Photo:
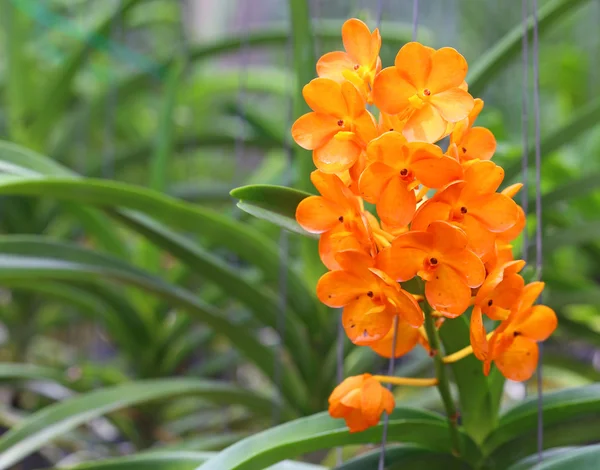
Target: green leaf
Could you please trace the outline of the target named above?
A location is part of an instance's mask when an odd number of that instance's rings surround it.
[[[595,439],[600,439],[600,383],[588,386],[546,393],[543,398],[544,439],[543,443],[545,448],[568,445],[576,445],[588,442]],[[537,422],[538,408],[536,397],[529,399],[509,410],[501,416],[497,427],[488,437],[484,443],[483,450],[489,461],[497,465],[501,463],[511,463],[534,452],[536,448]]]
[[[25,380],[50,380],[60,382],[64,382],[66,378],[65,374],[60,370],[48,367],[33,365],[35,364],[8,363],[0,363],[0,381]]]
[[[80,464],[70,468],[73,470],[193,470],[200,464],[206,461],[215,454],[211,452],[171,451],[153,451],[128,456]]]
[[[385,470],[422,470],[423,468],[453,470],[466,470],[465,463],[459,460],[452,455],[447,453],[434,452],[418,445],[406,444],[399,444],[395,445],[386,446],[385,459]],[[378,470],[378,466],[380,455],[380,449],[360,455],[336,467],[335,470]]]
[[[449,365],[452,369],[456,384],[459,390],[461,420],[466,432],[477,442],[481,442],[496,424],[499,404],[496,400],[500,394],[492,392],[490,380],[483,373],[482,363],[471,355]],[[451,354],[470,344],[468,320],[464,316],[444,323],[440,329],[440,334],[446,353]],[[501,389],[503,384],[494,384]]]
[[[481,95],[485,86],[489,84],[492,78],[504,69],[511,60],[520,53],[522,45],[523,28],[520,23],[511,30],[477,62],[471,67],[467,79],[469,86],[469,92],[475,96]],[[559,20],[563,20],[567,13],[584,4],[587,0],[549,0],[538,10],[538,26],[539,34],[542,35]],[[528,19],[528,33],[531,39],[533,32],[533,18],[531,14]]]
[[[555,452],[554,454],[544,458],[542,462],[534,466],[535,470],[597,470],[600,464],[600,443],[586,447],[573,449],[563,449],[559,452]],[[524,470],[531,467],[521,467],[517,466],[509,470]],[[534,461],[532,456],[529,460],[532,464]]]
[[[326,412],[299,419],[267,430],[245,439],[224,450],[215,457],[199,467],[198,470],[245,470],[264,468],[283,459],[310,452],[351,444],[381,442],[382,423],[363,432],[357,433],[349,433],[343,420],[334,420]],[[390,417],[388,431],[388,442],[418,443],[430,450],[449,453],[451,449],[450,436],[446,421],[439,415],[422,410],[409,408],[396,408]],[[464,440],[467,451],[465,457],[469,461],[477,458],[478,451],[474,443],[465,435]]]
[[[530,470],[533,468],[538,468],[534,466],[539,462],[539,456],[536,451],[536,453],[529,456],[510,466],[507,470]],[[575,447],[564,447],[560,448],[555,448],[542,451],[542,459],[545,460],[558,456],[577,448]]]
[[[555,230],[544,236],[542,248],[545,255],[549,255],[563,247],[570,246],[574,246],[585,243],[598,240],[598,234],[600,231],[600,221],[592,221],[575,225],[560,229]],[[532,245],[528,251],[530,259],[534,258],[536,247]]]
[[[267,278],[274,280],[278,279],[280,270],[280,258],[279,247],[267,237],[251,227],[213,211],[190,204],[141,187],[103,180],[84,180],[80,178],[65,178],[73,173],[45,157],[14,145],[4,143],[0,141],[0,171],[8,171],[12,174],[29,175],[28,183],[21,185],[7,177],[0,178],[0,194],[18,192],[24,195],[51,197],[74,202],[92,204],[104,207],[133,209],[146,214],[157,220],[176,228],[199,234],[216,246],[222,246],[236,253],[243,259],[259,267]],[[310,331],[318,332],[322,325],[314,312],[319,312],[323,321],[324,309],[317,300],[314,291],[308,287],[305,281],[291,265],[287,269],[288,292],[290,303],[299,312],[308,312],[303,316]],[[31,177],[31,171],[55,176],[63,178],[49,178]],[[8,147],[12,151],[2,152]]]
[[[273,223],[289,230],[308,236],[316,236],[305,231],[296,221],[295,215],[298,204],[304,199],[312,195],[309,193],[281,186],[260,184],[240,187],[231,191],[231,196],[240,200],[237,205],[241,209],[250,214]]]
[[[200,319],[207,325],[230,340],[232,346],[241,352],[269,377],[274,377],[275,358],[274,351],[261,344],[254,336],[248,334],[248,329],[242,322],[233,322],[213,307],[204,303],[193,294],[176,286],[171,285],[158,278],[148,274],[123,262],[98,253],[67,245],[31,238],[25,243],[21,240],[13,241],[9,236],[0,241],[2,248],[0,258],[0,280],[18,281],[61,280],[72,282],[93,282],[104,279],[121,284],[126,284],[140,288],[170,302]],[[282,392],[289,402],[301,409],[307,410],[306,401],[309,395],[303,382],[292,364],[288,364],[282,374]],[[19,254],[22,250],[29,255]],[[12,251],[18,254],[6,254]]]
[[[169,378],[171,379],[137,381],[91,392],[51,405],[32,415],[0,437],[0,470],[6,469],[37,450],[55,438],[95,418],[119,409],[155,400],[193,394],[216,403],[230,404],[234,403],[243,405],[256,412],[271,415],[273,403],[270,399],[228,384],[189,378]]]

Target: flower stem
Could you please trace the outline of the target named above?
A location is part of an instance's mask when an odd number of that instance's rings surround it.
[[[381,383],[387,383],[395,385],[408,386],[423,387],[434,386],[438,384],[438,378],[410,378],[404,377],[388,376],[376,375],[372,377]]]
[[[458,457],[462,452],[462,444],[457,422],[458,416],[456,408],[451,396],[450,391],[449,381],[446,368],[440,353],[440,341],[438,332],[436,328],[431,306],[426,301],[421,304],[422,306],[425,318],[425,329],[428,336],[435,367],[436,376],[438,380],[437,386],[447,414],[452,445],[454,455]]]
[[[460,350],[442,358],[442,361],[446,364],[454,363],[468,356],[473,353],[473,346],[469,345]],[[487,333],[487,339],[489,340],[494,332]]]

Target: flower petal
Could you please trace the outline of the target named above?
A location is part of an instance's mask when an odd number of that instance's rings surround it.
[[[346,21],[342,27],[342,39],[344,47],[347,52],[352,58],[356,60],[356,64],[365,66],[369,66],[376,62],[379,51],[376,40],[374,42],[368,26],[360,20],[353,18]],[[381,41],[379,36],[379,46]]]
[[[500,371],[506,378],[516,381],[525,381],[531,378],[537,367],[539,352],[538,346],[535,342],[520,336],[515,338],[510,347],[500,355],[494,359],[497,366]]]
[[[375,162],[366,167],[359,179],[359,187],[360,195],[367,201],[373,203],[377,203],[380,198],[382,193],[386,186],[393,178],[397,177],[397,172],[392,168],[381,162]]]
[[[443,118],[439,111],[433,106],[426,103],[422,108],[414,112],[407,121],[402,132],[409,142],[425,142],[432,143],[438,141],[445,133],[447,127],[447,123]]]
[[[480,196],[476,201],[470,202],[468,208],[469,214],[475,218],[488,230],[495,233],[504,232],[508,230],[515,225],[519,217],[518,206],[512,199],[500,193],[495,193],[485,196]]]
[[[311,150],[325,145],[339,130],[337,123],[337,118],[328,115],[311,112],[303,115],[294,122],[291,131],[294,141],[304,149]]]
[[[461,165],[455,159],[442,155],[434,155],[430,154],[425,150],[420,150],[414,154],[411,168],[418,180],[426,186],[430,188],[440,188],[450,183],[461,179],[463,173]]]
[[[313,150],[313,162],[318,169],[326,173],[340,173],[347,170],[352,167],[359,157],[361,150],[354,142],[348,140],[338,139],[334,137],[327,143],[323,146]]]
[[[343,398],[345,396],[354,390],[360,389],[362,385],[365,380],[371,377],[371,374],[366,373],[356,376],[352,376],[345,379],[333,390],[328,399],[329,404],[341,401]]]
[[[465,79],[468,69],[468,64],[464,57],[454,49],[449,47],[444,47],[434,52],[431,56],[431,69],[427,81],[427,86],[434,95],[456,87],[459,87]],[[473,107],[472,105],[464,117],[466,117]]]
[[[361,390],[361,410],[366,421],[374,424],[378,422],[382,413],[383,391],[385,390],[379,382],[373,378],[364,381]]]
[[[479,257],[484,257],[494,250],[496,235],[488,230],[479,220],[468,213],[460,224],[460,226],[467,235],[469,246],[468,244],[469,249],[475,253]]]
[[[403,227],[408,225],[412,219],[416,209],[416,199],[414,190],[408,190],[406,186],[398,176],[390,179],[388,183],[383,190],[377,203],[377,212],[382,222],[391,227]]]
[[[340,224],[338,219],[343,213],[339,206],[331,201],[319,196],[310,196],[300,202],[296,210],[296,220],[302,228],[311,233],[321,233],[330,230]]]
[[[486,273],[483,262],[472,251],[465,249],[466,250],[457,251],[442,258],[444,263],[452,267],[456,271],[463,276],[467,284],[471,288],[476,288],[480,286],[485,279]]]
[[[323,275],[319,280],[317,284],[317,296],[326,306],[337,308],[342,307],[356,301],[356,297],[363,296],[370,300],[365,294],[369,291],[369,286],[364,284],[363,279],[346,271],[332,271]]]
[[[316,67],[317,75],[322,78],[328,78],[334,80],[339,83],[342,83],[346,81],[342,73],[345,70],[353,70],[355,63],[349,55],[345,52],[339,51],[325,53],[318,61]]]
[[[358,211],[360,208],[356,199],[351,192],[337,175],[325,173],[318,170],[316,170],[311,173],[310,178],[312,183],[323,197],[343,208],[351,208]]]
[[[403,282],[412,279],[423,266],[424,260],[431,248],[431,235],[424,232],[417,232],[411,231],[397,237],[392,244],[392,246],[383,250],[377,255],[376,266],[387,274],[396,281]]]
[[[558,321],[555,312],[550,308],[544,305],[535,305],[532,308],[528,318],[517,326],[518,332],[528,339],[539,341],[544,341],[555,331]]]
[[[387,309],[382,305],[374,303],[367,295],[363,295],[349,303],[343,310],[342,319],[342,323],[348,337],[354,344],[361,345],[370,345],[382,339],[389,331],[393,324],[394,313],[391,309]]]
[[[433,49],[425,46],[417,42],[409,42],[400,49],[395,59],[395,66],[399,74],[406,78],[409,83],[415,88],[420,91],[424,90],[428,85],[427,81],[431,71],[432,63],[432,57],[435,53]]]
[[[398,319],[397,336],[396,346],[394,350],[394,357],[399,357],[404,355],[411,351],[415,347],[418,342],[420,334],[418,330],[410,325],[409,323],[399,317]],[[392,357],[392,353],[394,333],[394,328],[391,328],[387,335],[379,341],[371,345],[370,348],[379,355],[383,357],[390,358]]]
[[[480,194],[492,193],[496,191],[504,178],[504,171],[501,167],[490,161],[477,161],[469,165],[464,174],[464,179],[467,183],[463,192],[463,197],[469,199],[473,198]]]
[[[341,84],[341,89],[346,105],[348,111],[348,115],[352,118],[356,118],[365,112],[366,106],[366,101],[360,92],[352,83],[346,81]],[[374,122],[372,126],[375,126]]]
[[[471,290],[466,283],[464,278],[450,267],[442,264],[437,267],[434,275],[431,280],[426,283],[425,289],[425,293],[427,300],[433,308],[443,314],[452,318],[461,315],[468,307],[470,303]]]
[[[406,148],[407,142],[406,138],[401,133],[393,131],[388,131],[370,142],[367,147],[367,158],[372,162],[378,161],[384,163],[395,170],[399,170],[403,168],[408,168],[409,162],[407,159],[408,153],[402,151]]]
[[[473,350],[474,355],[480,360],[482,361],[486,359],[488,355],[488,342],[486,336],[486,332],[483,324],[482,313],[480,307],[476,305],[473,309],[470,322],[470,340]]]
[[[363,110],[363,112],[356,117],[353,121],[354,131],[359,140],[361,141],[363,146],[366,147],[368,143],[377,137],[377,127],[375,119],[369,112]]]
[[[397,114],[405,110],[409,105],[409,98],[416,93],[416,89],[405,79],[398,73],[395,67],[389,67],[382,70],[375,78],[372,93],[373,100],[376,106],[382,111],[388,114]]]
[[[392,296],[390,291],[389,294],[388,301],[394,305],[399,316],[411,326],[417,328],[423,325],[424,319],[423,312],[414,297],[409,293],[401,289]]]
[[[344,118],[348,113],[346,102],[342,94],[342,89],[340,84],[333,80],[326,78],[315,78],[303,87],[303,95],[308,105],[313,111],[334,116],[338,118]]]
[[[468,131],[464,137],[460,142],[459,146],[460,156],[462,160],[471,160],[475,159],[486,160],[490,160],[495,152],[497,144],[494,136],[490,130],[482,127],[475,127]]]
[[[426,230],[430,223],[437,220],[449,220],[452,208],[450,205],[444,202],[439,202],[433,199],[430,199],[420,206],[415,214],[415,215],[411,224],[411,230],[423,231]]]
[[[473,106],[473,99],[470,94],[458,88],[452,88],[450,89],[436,94],[432,94],[430,101],[431,105],[435,107],[440,113],[444,120],[450,122],[457,122],[467,117]]]
[[[515,310],[519,312],[525,312],[534,304],[541,294],[545,286],[545,282],[532,282],[524,287]]]
[[[426,231],[432,235],[432,245],[435,250],[441,252],[446,256],[456,252],[462,252],[467,246],[468,242],[467,237],[464,231],[457,227],[456,227],[445,221],[432,221]]]

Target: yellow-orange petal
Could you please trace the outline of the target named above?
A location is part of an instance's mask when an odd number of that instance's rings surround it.
[[[422,91],[429,86],[428,80],[431,72],[432,64],[432,58],[435,53],[433,49],[416,42],[409,42],[400,49],[395,59],[395,66],[400,74],[406,77],[408,81],[412,84],[415,89]]]
[[[471,160],[473,159],[490,160],[495,153],[497,144],[494,135],[488,129],[481,127],[476,127],[469,130],[460,142],[459,153],[461,159]]]
[[[488,230],[496,233],[505,232],[515,225],[518,219],[518,206],[513,200],[502,194],[498,193],[494,193],[483,196],[480,196],[475,203],[469,204],[469,214],[476,218]]]
[[[501,167],[490,161],[477,161],[468,166],[464,174],[464,179],[467,183],[463,193],[464,198],[469,199],[481,194],[491,193],[496,191],[504,178],[504,171]]]
[[[486,271],[483,263],[475,253],[469,250],[461,250],[443,257],[443,262],[450,266],[464,277],[467,285],[471,288],[476,288],[480,286],[485,279]]]
[[[368,111],[364,111],[356,117],[353,121],[354,127],[354,131],[356,135],[361,142],[365,148],[368,144],[368,143],[377,137],[377,127],[375,119]]]
[[[355,63],[349,55],[345,52],[339,51],[325,53],[318,61],[316,68],[318,77],[333,79],[339,83],[343,83],[345,79],[342,73],[345,70],[353,70]]]
[[[506,378],[516,381],[525,381],[531,378],[537,367],[539,352],[538,346],[535,342],[521,336],[517,336],[506,351],[494,358],[494,361],[500,371]]]
[[[521,206],[517,205],[517,216],[515,224],[509,229],[505,231],[498,233],[498,238],[504,241],[509,242],[515,239],[521,234],[525,227],[527,222],[526,217],[524,211]]]
[[[356,376],[348,377],[341,382],[332,392],[329,397],[329,403],[333,403],[341,401],[343,398],[345,396],[354,390],[358,389],[362,386],[363,382],[373,375],[366,373]],[[335,417],[340,417],[338,416],[332,416]]]
[[[431,69],[427,81],[427,85],[433,96],[450,89],[459,87],[465,79],[468,70],[468,66],[464,57],[454,49],[449,47],[444,47],[434,52],[431,56]],[[472,105],[464,117],[466,117],[473,107]]]
[[[324,145],[313,150],[313,161],[316,167],[323,172],[332,174],[344,172],[352,167],[359,157],[361,150],[353,141],[338,139],[334,137]]]
[[[370,141],[367,147],[367,157],[370,162],[379,162],[384,163],[390,167],[398,170],[404,167],[408,167],[409,162],[406,160],[404,151],[407,144],[407,140],[401,133],[393,131],[389,131],[384,133],[380,136]]]
[[[462,276],[449,266],[443,264],[437,267],[433,276],[426,284],[425,289],[425,293],[427,300],[432,307],[439,312],[452,318],[461,315],[469,307],[471,294],[471,290],[466,283]]]
[[[411,230],[424,231],[432,221],[440,220],[444,221],[449,219],[452,208],[450,205],[444,202],[440,202],[430,199],[420,206],[415,215],[411,224]]]
[[[341,118],[345,117],[348,113],[347,105],[342,93],[342,88],[340,84],[333,80],[326,78],[315,78],[303,87],[303,95],[309,107],[314,111],[322,114],[326,114]]]
[[[447,123],[443,118],[438,109],[430,104],[426,103],[422,108],[414,112],[407,121],[403,129],[403,134],[409,142],[422,142],[433,143],[439,140],[444,134],[447,127]]]
[[[294,122],[291,131],[294,141],[304,149],[311,150],[325,145],[339,130],[336,118],[328,115],[311,112],[303,115]]]
[[[462,229],[458,228],[443,220],[435,220],[427,226],[427,231],[431,236],[431,247],[445,256],[458,252],[462,252],[467,246],[468,242],[466,234]]]
[[[544,305],[534,305],[527,319],[516,327],[517,332],[530,339],[538,341],[544,341],[555,331],[558,321],[555,312],[550,308]]]
[[[409,190],[399,177],[392,177],[384,188],[377,203],[377,212],[382,222],[391,227],[404,227],[410,223],[416,210],[416,199],[414,190]]]
[[[405,355],[415,347],[419,340],[420,334],[418,330],[410,325],[409,323],[399,317],[398,320],[397,337],[396,346],[393,352],[395,358]],[[371,345],[370,348],[379,355],[383,357],[390,358],[392,357],[393,342],[394,334],[394,328],[391,328],[387,335],[379,341]]]
[[[445,121],[450,122],[457,122],[466,118],[473,107],[473,99],[470,94],[458,88],[452,88],[445,91],[432,95],[430,99],[430,104],[437,109]]]
[[[392,168],[380,162],[376,162],[367,166],[361,175],[359,181],[359,191],[361,196],[367,201],[373,203],[377,203],[379,200],[383,191],[392,178],[397,177],[397,172]]]
[[[357,211],[360,209],[356,199],[338,175],[325,173],[318,170],[316,170],[311,173],[310,178],[312,183],[323,197],[343,208],[351,208]]]
[[[534,304],[541,294],[545,286],[545,282],[532,282],[524,287],[515,310],[524,313]]]
[[[411,231],[397,237],[390,247],[383,250],[377,255],[376,266],[387,274],[396,281],[403,282],[412,279],[423,266],[424,259],[431,248],[431,235],[424,232],[415,232]]]
[[[394,312],[380,304],[375,304],[371,298],[365,294],[352,301],[344,307],[342,318],[342,323],[348,337],[354,344],[361,345],[370,345],[382,339],[389,331],[393,323]]]
[[[317,296],[321,302],[330,307],[338,308],[346,305],[356,300],[358,296],[366,295],[369,290],[370,286],[365,284],[361,278],[345,271],[332,271],[323,275],[319,280],[317,284]]]
[[[361,115],[365,111],[366,105],[366,100],[357,88],[351,83],[346,81],[341,84],[341,89],[343,97],[345,101],[348,112],[348,116],[352,117],[353,119]],[[374,128],[376,123],[373,123]]]
[[[495,245],[496,235],[490,231],[477,219],[469,213],[464,218],[460,225],[467,235],[469,249],[475,253],[478,257],[482,258],[486,256],[495,249]]]
[[[388,288],[388,301],[393,304],[398,315],[411,326],[417,328],[423,325],[424,319],[423,312],[415,298],[409,293],[401,289],[393,294]]]
[[[424,151],[420,151],[419,153],[415,153],[411,167],[417,179],[427,187],[438,189],[454,181],[462,179],[462,167],[457,161],[450,157],[441,155],[439,156],[425,156]]]
[[[380,110],[388,114],[395,115],[405,110],[409,105],[409,98],[417,92],[416,88],[406,80],[400,76],[395,67],[389,67],[382,70],[375,78],[372,93],[372,97],[375,104]]]
[[[330,230],[341,223],[337,220],[341,215],[339,206],[328,200],[320,196],[311,196],[301,201],[296,210],[296,220],[302,228],[311,233],[321,233]]]

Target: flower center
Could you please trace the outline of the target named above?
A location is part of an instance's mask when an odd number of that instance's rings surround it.
[[[433,257],[429,259],[429,263],[433,266],[435,266],[439,263],[438,262],[437,258]]]
[[[431,91],[428,89],[424,89],[423,91],[423,95],[428,96],[432,95],[431,94]]]
[[[337,121],[337,125],[340,127],[343,127],[344,125],[344,121],[340,119],[340,120]]]
[[[408,173],[408,169],[405,168],[401,170],[400,173],[401,176],[406,176]]]
[[[355,64],[353,68],[355,71],[359,69],[360,68],[360,64]]]

